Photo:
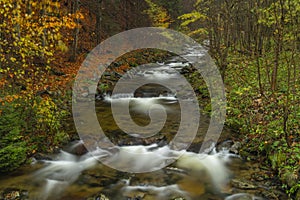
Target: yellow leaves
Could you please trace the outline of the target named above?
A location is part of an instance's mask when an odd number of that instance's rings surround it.
[[[9,59],[13,62],[16,62],[16,58],[12,57]]]
[[[251,91],[249,90],[253,88],[251,86],[247,86],[249,87],[240,88],[234,92],[236,93],[235,94],[239,95],[240,96],[241,96],[248,93],[248,91]]]
[[[75,17],[77,19],[84,19],[84,15],[80,12],[76,12]]]
[[[204,15],[199,12],[195,11],[193,11],[193,12],[185,14],[182,15],[177,18],[184,21],[181,24],[181,26],[188,26],[190,24],[200,20],[203,20],[207,19],[207,16]]]
[[[37,5],[37,2],[33,2],[35,1],[31,2],[31,6],[34,7],[38,6]]]
[[[69,29],[71,29],[80,28],[81,26],[77,21],[81,19],[84,19],[84,15],[81,12],[77,11],[76,13],[72,14],[69,13],[68,15],[64,16],[63,15],[63,19],[62,22],[65,27]]]
[[[192,30],[189,34],[190,36],[197,35],[208,34],[208,31],[207,30],[203,28],[198,28],[200,29],[197,29],[193,31]]]
[[[144,12],[147,14],[148,14],[152,21],[152,25],[157,27],[161,27],[168,28],[171,22],[172,22],[171,18],[168,13],[166,9],[156,4],[150,0],[145,0],[147,3],[149,7],[149,9]]]
[[[69,51],[68,50],[68,48],[66,44],[61,40],[59,40],[58,43],[58,47],[57,48],[62,51],[65,52]]]
[[[50,97],[46,97],[39,101],[35,100],[34,103],[33,107],[36,109],[36,113],[37,117],[39,123],[45,123],[49,125],[51,125],[53,121],[56,116],[57,107],[56,105]]]
[[[0,60],[1,64],[0,71],[0,78],[5,77],[7,82],[0,81],[0,88],[3,84],[7,84],[2,87],[15,87],[15,84],[21,85],[27,89],[25,93],[35,93],[46,82],[45,78],[48,74],[49,67],[54,58],[54,55],[57,50],[67,51],[68,49],[66,42],[69,36],[62,36],[62,32],[66,29],[79,27],[78,20],[84,18],[83,14],[79,12],[67,16],[61,12],[59,1],[54,2],[50,0],[32,0],[28,1],[18,0],[13,1],[9,0],[0,0],[0,13],[2,23],[0,25],[2,40],[0,40]],[[28,8],[28,3],[30,3],[30,11]]]

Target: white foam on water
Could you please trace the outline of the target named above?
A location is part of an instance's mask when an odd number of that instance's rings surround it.
[[[164,65],[166,63],[162,62],[155,62],[159,65]]]
[[[155,144],[147,146],[140,145],[132,146],[126,146],[118,147],[117,151],[112,155],[107,151],[100,148],[91,153],[80,156],[76,156],[66,152],[62,151],[57,158],[57,160],[49,161],[44,161],[46,166],[34,174],[41,179],[48,180],[43,190],[43,196],[45,197],[62,192],[61,189],[66,187],[76,181],[82,172],[83,171],[100,164],[97,158],[105,158],[109,162],[122,167],[134,166],[135,170],[149,169],[151,171],[158,170],[160,165],[181,155],[176,162],[175,166],[188,172],[191,171],[198,173],[200,179],[204,172],[210,176],[217,190],[226,184],[228,180],[228,172],[225,165],[231,155],[226,151],[210,154],[201,154],[184,151],[176,151],[171,149],[167,146],[159,147]],[[176,191],[182,194],[182,191],[173,185],[169,186],[159,187],[149,186],[145,187],[139,186],[126,186],[124,190],[141,189],[159,193],[166,193],[169,191]]]
[[[53,160],[49,161],[49,160],[44,161],[46,165],[46,167],[40,170],[36,173],[36,175],[49,178],[53,180],[57,180],[66,181],[70,183],[76,181],[81,172],[86,169],[93,167],[98,162],[96,158],[89,154],[89,153],[82,156],[78,156],[62,151],[61,152],[58,157],[57,160]]]
[[[218,152],[218,153],[213,151],[211,154],[198,154],[191,152],[186,152],[177,160],[176,164],[178,168],[182,168],[187,170],[190,171],[197,172],[192,174],[199,174],[199,177],[201,177],[201,174],[205,173],[209,174],[217,190],[218,189],[219,190],[227,183],[228,179],[228,171],[225,165],[229,160],[229,157],[232,155],[227,152]]]
[[[144,76],[148,79],[162,80],[166,80],[171,78],[178,77],[178,74],[174,73],[171,73],[159,71],[154,71],[150,73],[144,73]]]
[[[37,198],[45,200],[49,198],[49,197],[53,197],[57,195],[53,195],[53,193],[58,194],[62,193],[64,190],[65,189],[68,187],[69,183],[65,181],[54,180],[50,179],[46,179],[46,183],[44,187],[42,194]]]
[[[125,146],[119,147],[119,151],[112,156],[107,159],[112,166],[116,166],[120,169],[124,169],[132,171],[153,171],[161,169],[165,164],[168,160],[174,159],[178,156],[178,152],[173,151],[167,146],[159,147],[155,144],[147,146],[140,145],[130,146]],[[97,155],[97,151],[95,154]]]
[[[134,97],[134,95],[130,93],[124,93],[126,94],[121,94],[107,95],[104,97],[104,101],[108,102],[117,101],[125,101],[132,100],[141,103],[146,102],[144,103],[153,102],[153,103],[156,102],[157,100],[161,100],[172,101],[177,100],[177,99],[174,95],[170,94],[165,95],[161,95],[158,97],[148,97],[144,98],[140,97]]]
[[[104,101],[109,102],[113,101],[111,100],[125,99],[129,99],[134,98],[134,94],[132,93],[118,93],[120,94],[109,95],[105,95],[104,97]]]
[[[187,62],[170,62],[172,63],[168,63],[167,65],[172,68],[179,68],[188,67],[189,65],[189,63]]]
[[[173,95],[169,94],[162,96],[162,95],[158,97],[147,97],[143,98],[139,97],[135,97],[134,98],[132,94],[120,94],[111,96],[108,95],[104,97],[104,101],[108,102],[109,103],[116,103],[120,105],[121,107],[122,103],[124,106],[129,104],[130,102],[131,108],[132,110],[141,113],[148,114],[152,107],[158,105],[162,106],[161,108],[165,109],[167,111],[171,112],[171,109],[168,108],[168,106],[163,106],[166,105],[173,104],[178,102],[177,98]]]
[[[74,142],[74,144],[73,144],[69,147],[71,151],[72,150],[73,150],[80,146],[82,146],[84,142],[81,140]]]
[[[89,153],[82,156],[78,156],[62,151],[61,151],[56,160],[46,160],[42,161],[47,165],[45,167],[39,170],[33,174],[36,179],[45,179],[46,183],[39,199],[46,199],[50,196],[55,196],[60,194],[64,189],[77,180],[81,173],[81,172],[94,166],[98,163],[98,160]]]
[[[144,186],[125,186],[121,189],[123,194],[123,196],[127,196],[131,193],[135,191],[140,191],[145,192],[152,195],[156,196],[156,199],[161,200],[170,199],[170,197],[175,195],[183,197],[188,200],[190,199],[188,193],[180,189],[178,185],[176,184],[171,185],[163,186],[159,187],[150,185]]]

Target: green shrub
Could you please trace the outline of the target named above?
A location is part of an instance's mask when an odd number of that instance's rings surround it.
[[[15,170],[17,168],[26,161],[27,155],[27,151],[26,142],[18,142],[20,143],[11,144],[0,149],[0,172],[4,172],[11,171]]]
[[[58,146],[68,141],[69,139],[68,135],[61,130],[62,126],[61,122],[67,114],[67,112],[57,106],[57,103],[49,97],[27,96],[9,95],[7,94],[0,98],[0,172],[5,172],[14,170],[26,161],[28,156],[29,157],[36,152],[51,152],[55,146]]]
[[[0,172],[12,171],[18,167],[26,161],[27,153],[27,148],[26,146],[27,142],[23,141],[23,137],[21,133],[24,126],[24,121],[20,117],[20,108],[15,100],[11,102],[6,102],[2,104],[1,103],[0,128]]]

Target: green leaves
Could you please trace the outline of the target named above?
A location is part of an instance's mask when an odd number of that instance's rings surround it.
[[[19,167],[20,165],[26,161],[26,156],[27,158],[26,152],[27,150],[25,146],[24,142],[19,142],[21,143],[17,143],[11,144],[5,147],[0,149],[0,173],[3,172],[12,171]]]
[[[0,172],[11,171],[15,169],[27,159],[27,156],[32,154],[32,152],[39,151],[50,151],[53,147],[62,143],[68,140],[68,135],[61,131],[62,126],[61,122],[67,114],[66,112],[58,107],[59,102],[55,101],[50,98],[44,98],[38,97],[28,94],[23,96],[13,95],[2,97],[2,91],[0,94]]]

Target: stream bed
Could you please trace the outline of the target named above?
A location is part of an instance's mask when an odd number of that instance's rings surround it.
[[[218,144],[207,144],[207,153],[198,153],[203,141],[210,122],[209,116],[201,115],[197,134],[188,150],[174,150],[168,146],[175,136],[180,126],[181,114],[181,108],[178,102],[176,91],[171,90],[150,80],[160,80],[160,83],[177,84],[178,76],[174,69],[179,72],[190,65],[179,57],[175,57],[164,63],[159,63],[149,68],[140,68],[134,71],[138,76],[148,79],[150,83],[138,88],[134,93],[119,93],[107,95],[95,102],[95,109],[99,123],[107,138],[118,147],[113,155],[100,147],[93,152],[87,152],[82,141],[75,141],[65,147],[61,152],[54,155],[47,155],[34,159],[33,163],[23,167],[12,173],[0,177],[0,200],[26,199],[33,200],[158,200],[227,200],[278,199],[278,195],[284,199],[281,191],[275,189],[276,185],[272,178],[268,179],[268,169],[262,169],[258,163],[245,162],[238,156],[239,142],[234,140],[233,135],[229,130],[224,129],[220,138]],[[147,126],[150,122],[148,111],[155,105],[159,105],[166,111],[167,117],[163,127],[157,134],[147,137],[134,137],[136,132],[129,136],[115,123],[111,107],[112,102],[116,106],[129,105],[130,115],[134,122],[140,126]],[[104,158],[115,166],[131,166],[136,171],[146,167],[150,172],[133,173],[120,171],[107,166],[100,161]],[[91,116],[83,116],[82,127],[91,132],[91,136],[97,134],[93,128],[85,125]],[[155,169],[157,164],[162,163],[180,154],[179,157],[165,167]],[[195,109],[188,106],[185,112],[194,113]],[[124,126],[128,122],[120,116],[120,121]],[[139,152],[148,153],[146,157],[139,157]],[[196,54],[194,49],[188,48],[189,54]],[[130,152],[137,156],[130,157],[123,152]],[[191,127],[185,126],[184,131],[189,132]]]

